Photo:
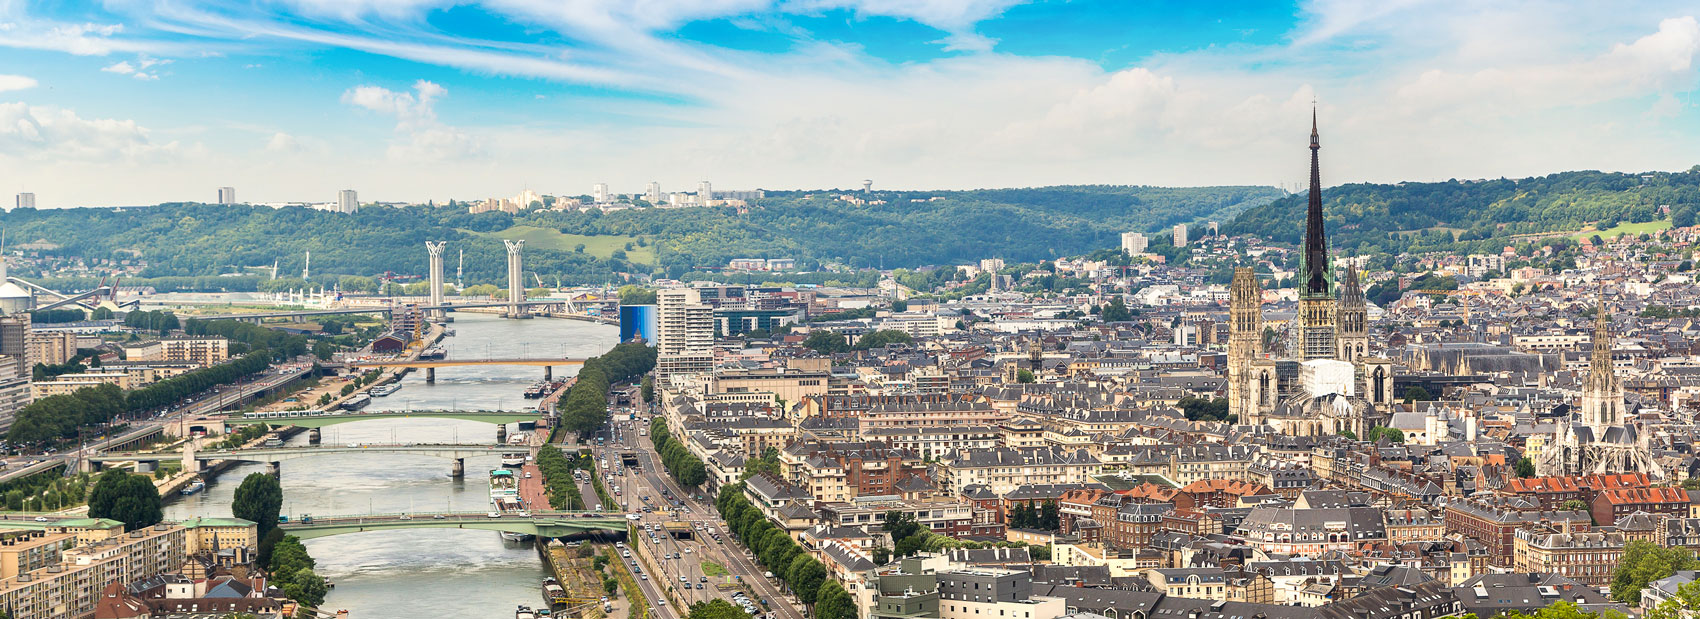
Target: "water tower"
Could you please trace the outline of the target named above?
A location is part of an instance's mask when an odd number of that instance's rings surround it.
[[[862,182],[864,190],[864,193],[871,193],[871,186],[873,181],[870,179],[866,179]]]

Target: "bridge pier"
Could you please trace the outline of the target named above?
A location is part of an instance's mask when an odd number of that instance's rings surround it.
[[[100,463],[87,459],[80,459],[78,467],[78,472],[85,473],[97,473],[100,469]]]
[[[508,436],[507,428],[506,424],[497,424],[496,440],[498,444],[505,444]]]
[[[273,461],[268,463],[266,470],[267,474],[281,479],[281,463],[277,461]]]
[[[310,428],[308,434],[308,440],[310,445],[319,445],[322,440],[322,433],[320,428]]]
[[[459,479],[464,477],[465,462],[465,458],[454,458],[450,475],[452,478]]]
[[[428,367],[424,369],[426,374],[425,381],[429,384],[435,384],[435,368]]]
[[[544,366],[544,374],[545,372],[544,381],[552,381],[552,366]]]
[[[135,471],[138,473],[152,473],[157,469],[158,465],[157,461],[137,461],[135,467]]]

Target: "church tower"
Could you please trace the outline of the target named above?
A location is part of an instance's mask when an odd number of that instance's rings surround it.
[[[1263,328],[1261,310],[1261,292],[1258,279],[1253,269],[1249,267],[1239,267],[1235,269],[1230,289],[1230,331],[1228,347],[1229,379],[1228,383],[1229,413],[1241,420],[1249,420],[1256,403],[1253,395],[1257,392],[1251,388],[1252,374],[1250,370],[1252,361],[1263,355]]]
[[[1611,354],[1613,343],[1610,327],[1609,312],[1603,298],[1598,306],[1596,325],[1592,347],[1590,371],[1584,382],[1581,403],[1582,424],[1594,429],[1596,437],[1603,435],[1604,428],[1624,423],[1622,416],[1625,407],[1622,386],[1613,368]]]
[[[1346,271],[1346,278],[1341,287],[1337,308],[1337,330],[1338,350],[1335,359],[1357,364],[1367,357],[1369,342],[1367,315],[1367,303],[1360,285],[1356,267],[1349,266]]]
[[[1304,244],[1298,276],[1302,278],[1299,291],[1299,350],[1301,360],[1334,359],[1337,353],[1337,327],[1334,273],[1330,263],[1324,225],[1319,166],[1319,138],[1315,113],[1313,108],[1313,126],[1310,145],[1311,155],[1309,195]]]

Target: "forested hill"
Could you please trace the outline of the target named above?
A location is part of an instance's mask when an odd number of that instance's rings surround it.
[[[11,244],[44,241],[60,247],[48,252],[92,258],[140,258],[148,261],[147,277],[201,277],[246,272],[277,262],[282,276],[299,275],[305,252],[311,251],[313,274],[369,276],[387,271],[417,275],[425,270],[424,240],[449,240],[448,268],[452,271],[464,249],[467,283],[501,282],[505,272],[501,238],[526,238],[526,268],[548,283],[604,283],[622,271],[676,276],[697,267],[720,267],[733,258],[795,258],[804,266],[837,261],[856,266],[912,267],[1002,257],[1015,263],[1078,254],[1118,244],[1118,234],[1130,230],[1155,231],[1175,223],[1226,220],[1242,210],[1283,195],[1271,187],[1168,188],[1125,186],[1072,186],[978,191],[874,192],[866,198],[884,204],[859,204],[837,199],[837,192],[781,192],[757,201],[743,214],[732,208],[637,209],[582,212],[467,213],[463,206],[367,207],[352,216],[293,207],[279,209],[244,205],[166,204],[144,208],[36,210],[23,208],[0,215]]]
[[[1700,206],[1700,165],[1685,172],[1632,174],[1580,171],[1513,180],[1453,181],[1432,183],[1352,184],[1323,189],[1330,244],[1339,252],[1364,255],[1382,252],[1495,250],[1537,234],[1611,228],[1620,223],[1665,220],[1664,207],[1668,206],[1679,222],[1692,221],[1695,209]],[[1307,196],[1301,193],[1244,210],[1223,232],[1230,234],[1251,234],[1294,245],[1301,241]]]

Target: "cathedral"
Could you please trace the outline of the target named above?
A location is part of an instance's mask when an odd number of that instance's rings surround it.
[[[1622,385],[1612,366],[1611,353],[1613,346],[1608,309],[1602,299],[1598,309],[1590,363],[1590,371],[1584,382],[1580,402],[1580,421],[1561,422],[1555,441],[1543,448],[1536,462],[1536,474],[1544,476],[1642,472],[1655,479],[1664,479],[1665,472],[1652,455],[1648,434],[1625,422],[1626,404]]]
[[[1299,267],[1299,305],[1294,332],[1296,344],[1289,348],[1292,358],[1273,359],[1265,350],[1261,287],[1252,267],[1237,268],[1230,287],[1229,410],[1243,424],[1271,426],[1280,433],[1297,436],[1325,436],[1348,432],[1361,437],[1372,427],[1384,424],[1393,401],[1392,361],[1369,355],[1367,303],[1355,269],[1347,268],[1343,282],[1339,282],[1330,259],[1323,216],[1319,161],[1320,142],[1313,110],[1309,195],[1304,242]]]

